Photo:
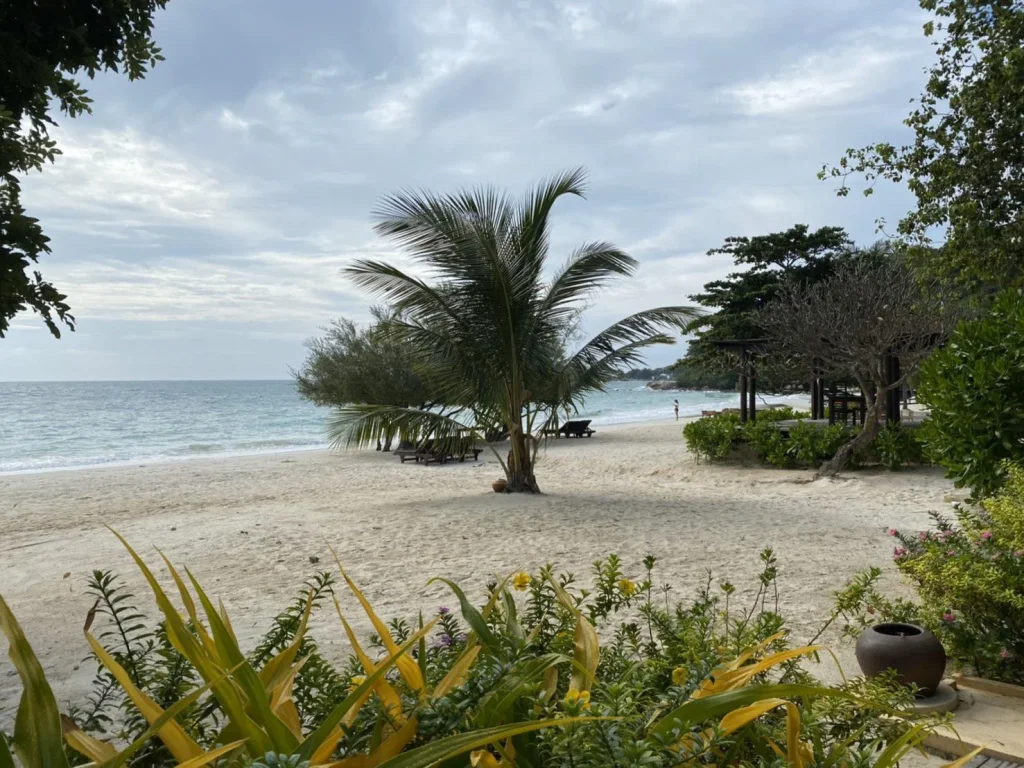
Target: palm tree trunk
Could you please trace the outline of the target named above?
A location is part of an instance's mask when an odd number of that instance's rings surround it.
[[[512,445],[508,455],[506,474],[506,492],[535,493],[540,493],[533,471],[533,463],[528,436],[524,434],[521,425],[515,423],[510,431],[510,438]]]

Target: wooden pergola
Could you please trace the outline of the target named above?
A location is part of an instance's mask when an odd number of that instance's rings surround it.
[[[718,348],[738,354],[740,359],[739,387],[740,391],[740,420],[742,424],[748,421],[756,421],[756,367],[754,361],[754,353],[769,341],[767,338],[752,339],[713,340],[709,343]]]
[[[765,338],[750,339],[711,340],[710,344],[718,348],[738,354],[740,361],[739,387],[740,393],[740,422],[756,421],[756,378],[755,353],[770,341]],[[825,419],[826,401],[826,385],[823,374],[820,369],[816,369],[813,374],[811,384],[811,420],[821,420]],[[901,422],[901,401],[900,392],[895,389],[888,389],[886,401],[886,420],[891,423]],[[900,358],[894,354],[888,354],[882,359],[887,383],[897,382],[901,376]]]

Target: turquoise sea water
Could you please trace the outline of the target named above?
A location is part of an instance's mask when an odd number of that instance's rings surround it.
[[[143,382],[88,382],[0,383],[0,473],[17,472],[191,458],[268,453],[325,447],[326,410],[317,408],[299,398],[291,381],[151,381]],[[594,425],[673,418],[672,401],[679,398],[681,416],[698,415],[701,410],[736,405],[737,395],[723,392],[658,392],[649,390],[640,382],[614,382],[606,393],[596,393],[588,399],[581,416],[594,419]]]

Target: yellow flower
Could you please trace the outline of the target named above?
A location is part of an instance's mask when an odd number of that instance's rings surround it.
[[[529,586],[532,581],[530,574],[524,571],[516,574],[513,579],[513,585],[516,591],[525,591]]]
[[[470,765],[474,768],[492,768],[502,765],[504,762],[494,757],[494,755],[485,749],[473,751],[470,756]]]
[[[567,693],[564,701],[566,705],[570,705],[578,704],[582,709],[587,710],[590,708],[590,691],[580,691],[575,688],[570,688]]]
[[[687,682],[689,675],[688,669],[684,667],[676,667],[672,673],[672,681],[675,686],[682,686]]]
[[[350,689],[355,689],[366,681],[366,675],[356,675],[351,678],[350,683]]]
[[[621,591],[627,598],[633,595],[636,589],[635,585],[630,579],[623,578],[617,583]]]

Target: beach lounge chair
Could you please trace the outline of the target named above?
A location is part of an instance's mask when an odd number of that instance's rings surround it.
[[[414,461],[418,462],[432,455],[432,450],[433,440],[428,440],[420,446],[416,446],[412,443],[404,442],[400,444],[399,449],[392,454],[398,456],[403,464],[407,461]]]
[[[559,429],[559,433],[564,434],[567,438],[572,437],[580,438],[583,437],[591,437],[595,430],[588,428],[592,420],[578,420],[576,421],[568,421]]]

